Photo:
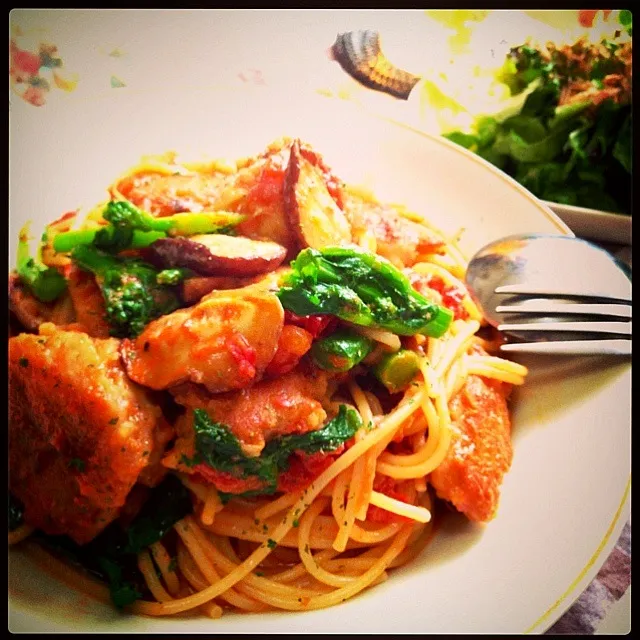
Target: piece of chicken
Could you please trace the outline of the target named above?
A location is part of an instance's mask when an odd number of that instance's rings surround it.
[[[236,228],[238,234],[255,239],[268,239],[286,247],[291,258],[297,249],[297,240],[291,228],[284,207],[284,181],[289,159],[291,141],[284,139],[269,146],[267,150],[252,160],[238,171],[220,197],[218,204],[223,208],[247,216]]]
[[[156,390],[166,389],[188,381],[204,385],[212,394],[245,387],[259,380],[276,351],[284,320],[284,311],[276,295],[256,285],[239,289],[214,291],[192,307],[176,311],[149,323],[136,339],[122,341],[121,352],[129,377],[138,383]]]
[[[176,175],[153,172],[139,172],[126,177],[116,183],[111,193],[112,197],[123,196],[140,208],[158,217],[168,216],[182,212],[190,212],[211,211],[217,209],[217,201],[230,177],[227,173]]]
[[[377,247],[376,252],[389,260],[400,268],[409,267],[419,261],[421,256],[441,252],[445,246],[444,239],[434,231],[425,225],[403,216],[397,210],[390,206],[367,200],[352,194],[346,194],[345,199],[344,210],[353,230],[356,235],[365,231],[369,233],[375,239]]]
[[[41,324],[39,335],[23,334],[9,339],[9,485],[11,492],[25,505],[25,521],[49,534],[67,534],[80,544],[88,542],[117,517],[130,491],[138,480],[151,486],[161,479],[158,462],[173,431],[143,390],[128,379],[121,364],[117,338],[95,339],[82,332],[62,330],[49,323]]]
[[[291,433],[302,433],[320,428],[327,416],[320,401],[326,394],[328,381],[327,374],[313,367],[306,367],[304,371],[298,369],[271,380],[264,380],[247,389],[211,396],[195,385],[185,385],[173,391],[175,401],[191,410],[204,408],[212,420],[227,425],[237,438],[246,456],[258,456],[270,438]],[[176,443],[176,450],[193,452],[193,413],[189,410],[186,425],[177,429],[180,442]],[[164,462],[174,457],[170,452]]]
[[[512,462],[511,424],[507,404],[510,385],[475,375],[469,375],[463,387],[450,401],[450,410],[452,418],[452,439],[446,459],[430,474],[430,481],[439,497],[450,502],[472,521],[488,522],[496,515],[502,481]]]

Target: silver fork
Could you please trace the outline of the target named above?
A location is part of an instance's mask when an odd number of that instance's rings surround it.
[[[521,234],[500,239],[488,244],[471,259],[465,278],[469,291],[488,321],[508,338],[500,350],[508,352],[573,355],[590,354],[630,355],[632,350],[631,289],[630,270],[607,252],[591,243],[574,237],[543,234]]]
[[[509,299],[509,303],[496,305],[495,313],[511,316],[522,314],[524,321],[519,322],[512,320],[497,325],[499,331],[527,340],[526,342],[509,342],[501,346],[501,351],[575,355],[583,354],[632,355],[632,313],[630,296],[613,296],[602,293],[590,293],[578,294],[557,289],[553,291],[542,288],[515,284],[497,287],[493,293],[518,297]],[[562,339],[567,333],[575,339]],[[532,336],[541,341],[530,342]]]

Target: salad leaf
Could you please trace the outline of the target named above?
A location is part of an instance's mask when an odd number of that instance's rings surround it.
[[[512,107],[498,115],[478,117],[470,132],[454,131],[443,134],[446,138],[474,152],[510,175],[541,199],[613,212],[630,213],[631,175],[631,134],[632,124],[630,84],[630,43],[603,40],[596,46],[580,40],[570,46],[557,47],[549,43],[544,50],[525,44],[511,49],[498,75],[499,79],[510,88],[513,98],[523,97],[515,111]],[[621,13],[621,24],[631,26],[631,15]]]
[[[631,174],[631,115],[629,114],[626,118],[618,133],[613,150],[613,155],[628,173]]]
[[[632,36],[632,12],[629,10],[621,10],[619,14],[619,21],[621,25],[625,28],[629,36]]]

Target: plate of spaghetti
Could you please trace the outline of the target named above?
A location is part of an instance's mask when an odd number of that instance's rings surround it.
[[[9,334],[9,590],[11,630],[154,632],[541,632],[584,590],[613,545],[629,511],[630,365],[593,359],[517,363],[498,354],[499,342],[463,284],[468,256],[493,239],[520,232],[572,233],[556,216],[513,180],[454,144],[319,97],[279,95],[251,88],[245,91],[201,90],[173,104],[152,93],[135,93],[37,113],[16,108],[11,115]]]

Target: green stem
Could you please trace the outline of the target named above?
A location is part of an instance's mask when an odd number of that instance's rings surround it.
[[[232,227],[240,223],[246,217],[239,214],[227,212],[201,212],[199,213],[186,213],[176,214],[167,218],[156,218],[152,228],[155,230],[166,230],[172,235],[193,235],[217,232],[226,227]],[[165,220],[169,225],[165,225]]]
[[[429,337],[439,338],[447,331],[451,324],[453,318],[453,314],[448,308],[437,306],[436,309],[435,314],[427,324],[420,331],[421,334]]]
[[[62,233],[54,237],[52,245],[55,251],[61,253],[66,253],[72,251],[75,247],[83,245],[89,245],[94,242],[96,235],[99,230],[115,230],[115,228],[107,226],[100,229],[79,230]],[[134,230],[130,245],[126,248],[137,249],[147,247],[157,240],[167,236],[164,232],[155,230],[151,231],[144,231]]]

